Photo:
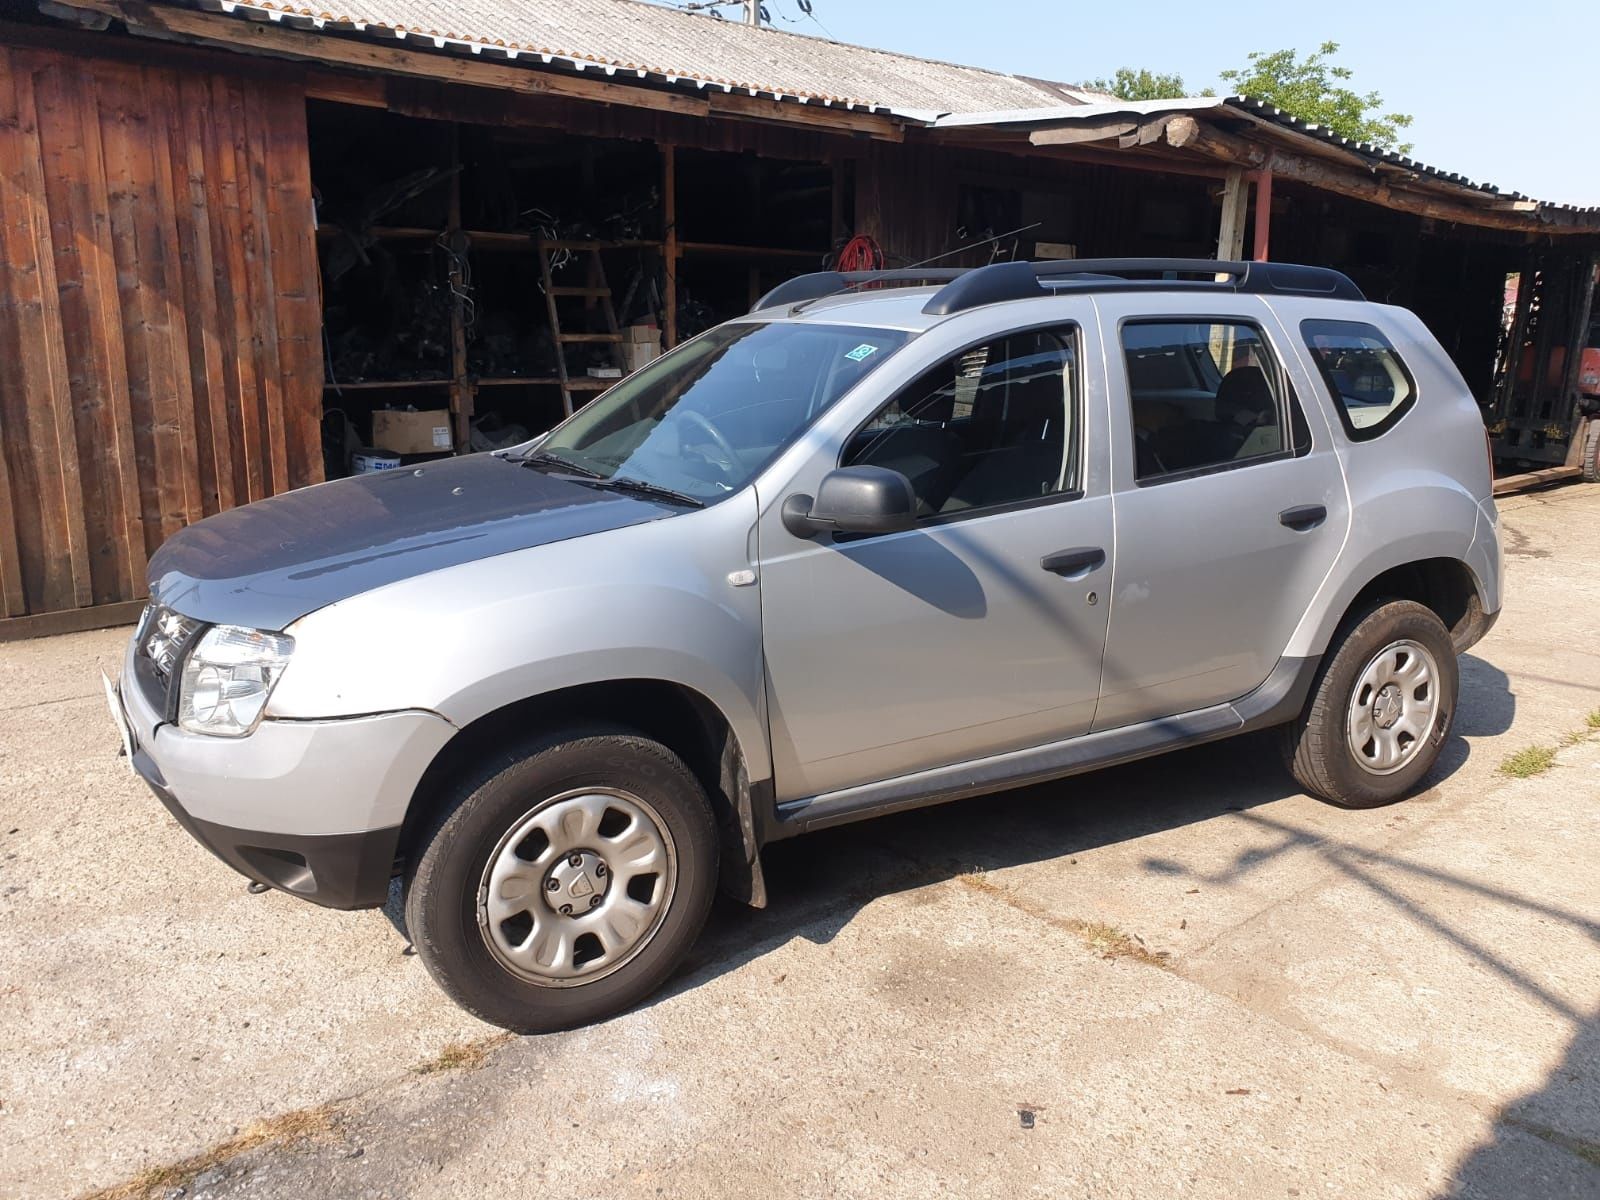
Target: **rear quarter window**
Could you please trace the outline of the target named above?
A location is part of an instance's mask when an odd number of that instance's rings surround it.
[[[1333,398],[1346,432],[1354,440],[1370,440],[1392,428],[1416,402],[1415,379],[1385,335],[1375,326],[1361,322],[1313,319],[1301,322],[1301,333]]]

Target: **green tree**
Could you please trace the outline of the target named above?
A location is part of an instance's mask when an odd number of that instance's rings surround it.
[[[1155,72],[1145,69],[1122,67],[1117,70],[1113,79],[1099,79],[1083,84],[1087,88],[1111,94],[1123,100],[1134,101],[1180,98],[1194,94],[1186,90],[1181,74]],[[1212,95],[1208,88],[1202,95]]]
[[[1413,144],[1399,142],[1400,131],[1412,125],[1412,115],[1382,112],[1383,100],[1377,91],[1361,93],[1348,86],[1354,71],[1332,61],[1340,46],[1329,40],[1302,60],[1293,49],[1249,53],[1245,67],[1219,72],[1221,80],[1236,93],[1264,100],[1308,123],[1324,126],[1351,141],[1366,142],[1409,155]]]

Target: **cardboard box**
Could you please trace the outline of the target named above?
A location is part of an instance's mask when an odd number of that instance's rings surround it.
[[[625,342],[620,346],[623,369],[630,374],[661,355],[659,342]]]
[[[636,324],[626,327],[623,331],[626,343],[642,343],[653,342],[659,344],[661,335],[658,327],[653,325]]]
[[[411,411],[375,410],[373,414],[373,446],[401,454],[424,454],[450,451],[453,447],[450,414],[448,410]]]

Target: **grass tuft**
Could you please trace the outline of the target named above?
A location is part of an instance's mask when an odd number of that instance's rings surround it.
[[[414,1073],[425,1075],[454,1071],[471,1071],[483,1066],[492,1050],[510,1040],[510,1034],[500,1034],[470,1042],[453,1042],[446,1045],[436,1057],[413,1068]]]
[[[1539,775],[1551,768],[1554,764],[1556,753],[1555,747],[1537,745],[1527,747],[1507,756],[1500,765],[1499,769],[1502,774],[1515,778],[1527,778]]]
[[[1059,916],[1035,910],[1014,894],[993,881],[980,869],[955,876],[957,883],[996,899],[1033,917],[1075,936],[1091,951],[1108,960],[1124,958],[1164,969],[1171,968],[1169,951],[1150,951],[1138,935],[1131,935],[1106,923]]]
[[[225,1164],[250,1151],[268,1145],[284,1145],[325,1135],[334,1129],[337,1120],[333,1106],[324,1105],[316,1108],[293,1111],[261,1122],[203,1152],[180,1161],[151,1168],[120,1184],[85,1194],[80,1200],[152,1200],[180,1187],[185,1188],[202,1173]]]
[[[1593,730],[1600,730],[1600,709],[1590,711],[1586,718],[1586,724],[1588,729]]]

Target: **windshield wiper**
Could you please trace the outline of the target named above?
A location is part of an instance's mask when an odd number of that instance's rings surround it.
[[[552,453],[540,451],[521,459],[524,466],[548,466],[589,479],[600,480],[604,478],[599,472]]]
[[[693,496],[638,479],[613,477],[609,479],[597,479],[590,485],[663,500],[695,508],[705,508],[705,502]]]

